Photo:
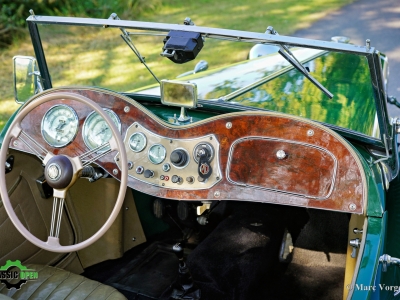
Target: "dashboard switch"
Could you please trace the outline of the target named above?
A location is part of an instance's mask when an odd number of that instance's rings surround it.
[[[154,172],[151,170],[148,169],[144,171],[144,177],[146,178],[150,178],[154,177]]]
[[[162,167],[163,171],[168,172],[171,168],[170,164],[169,163],[165,163]]]
[[[176,183],[181,184],[183,182],[182,177],[175,175],[173,175],[171,181],[173,182],[171,183]]]
[[[188,153],[183,149],[176,149],[171,153],[170,158],[172,164],[177,167],[183,167],[187,165],[189,156],[188,157]]]
[[[144,170],[143,166],[138,166],[136,169],[136,173],[139,174],[143,174]]]
[[[192,176],[190,176],[186,178],[186,180],[189,184],[193,184],[195,182],[195,178]]]

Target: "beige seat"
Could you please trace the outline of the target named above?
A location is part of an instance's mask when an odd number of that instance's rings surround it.
[[[106,300],[104,299],[113,300],[126,299],[122,294],[115,289],[111,287],[64,270],[58,268],[47,266],[30,264],[25,266],[29,269],[33,269],[39,272],[38,280],[30,280],[26,283],[22,285],[21,289],[17,290],[15,288],[7,289],[5,284],[0,283],[0,300],[11,299],[21,299],[25,300],[32,299],[45,299],[50,300],[69,299]]]

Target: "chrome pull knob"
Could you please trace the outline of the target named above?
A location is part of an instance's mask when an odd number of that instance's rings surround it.
[[[350,246],[353,247],[352,254],[351,252],[351,257],[354,258],[356,257],[357,250],[360,246],[361,244],[361,240],[358,238],[354,239],[353,239],[349,241]]]

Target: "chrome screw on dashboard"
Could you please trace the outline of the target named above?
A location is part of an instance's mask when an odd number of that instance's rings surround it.
[[[314,135],[314,131],[311,129],[310,128],[307,132],[307,136],[313,136]]]
[[[13,144],[14,146],[18,146],[18,142],[16,141],[14,141]]]
[[[231,122],[227,122],[226,125],[226,126],[227,129],[231,129],[232,127],[232,123]]]
[[[287,157],[287,155],[285,151],[283,150],[278,150],[276,154],[277,158],[281,160]]]
[[[354,203],[350,203],[352,204],[349,204],[349,209],[352,211],[356,210],[356,205]]]
[[[118,170],[117,169],[113,169],[113,174],[116,175],[118,174]]]
[[[219,196],[220,198],[220,192],[219,191],[215,191],[214,193],[214,197],[218,198]]]
[[[124,112],[127,113],[130,111],[130,108],[127,106],[124,107]]]

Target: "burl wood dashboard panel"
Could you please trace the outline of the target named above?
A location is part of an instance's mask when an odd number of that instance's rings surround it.
[[[286,115],[268,112],[254,112],[225,114],[185,126],[174,126],[164,122],[135,101],[115,93],[98,89],[74,88],[76,89],[53,89],[46,93],[68,92],[82,95],[98,103],[101,107],[112,109],[120,118],[122,125],[121,132],[122,138],[126,140],[126,132],[135,122],[150,132],[167,140],[195,140],[210,136],[214,137],[220,149],[215,149],[214,166],[219,166],[212,174],[209,180],[214,180],[215,184],[202,189],[180,189],[178,184],[173,188],[163,185],[161,181],[150,184],[131,176],[128,177],[128,185],[132,188],[157,197],[181,200],[234,200],[264,202],[324,209],[363,214],[366,206],[366,179],[358,156],[345,140],[331,130],[319,124],[303,119]],[[82,126],[87,116],[92,111],[80,103],[70,99],[60,99],[47,102],[32,110],[21,123],[22,129],[44,147],[55,154],[61,154],[73,157],[88,151],[83,141]],[[65,104],[71,106],[77,113],[79,120],[79,131],[72,143],[62,148],[53,148],[44,141],[40,129],[40,123],[45,113],[55,104]],[[110,153],[95,162],[118,180],[119,174],[114,175],[112,170],[119,169],[115,158],[117,153]],[[23,144],[11,140],[10,147],[21,151],[30,152]],[[170,175],[183,173],[184,169],[170,170]],[[280,157],[276,154],[281,150]]]

